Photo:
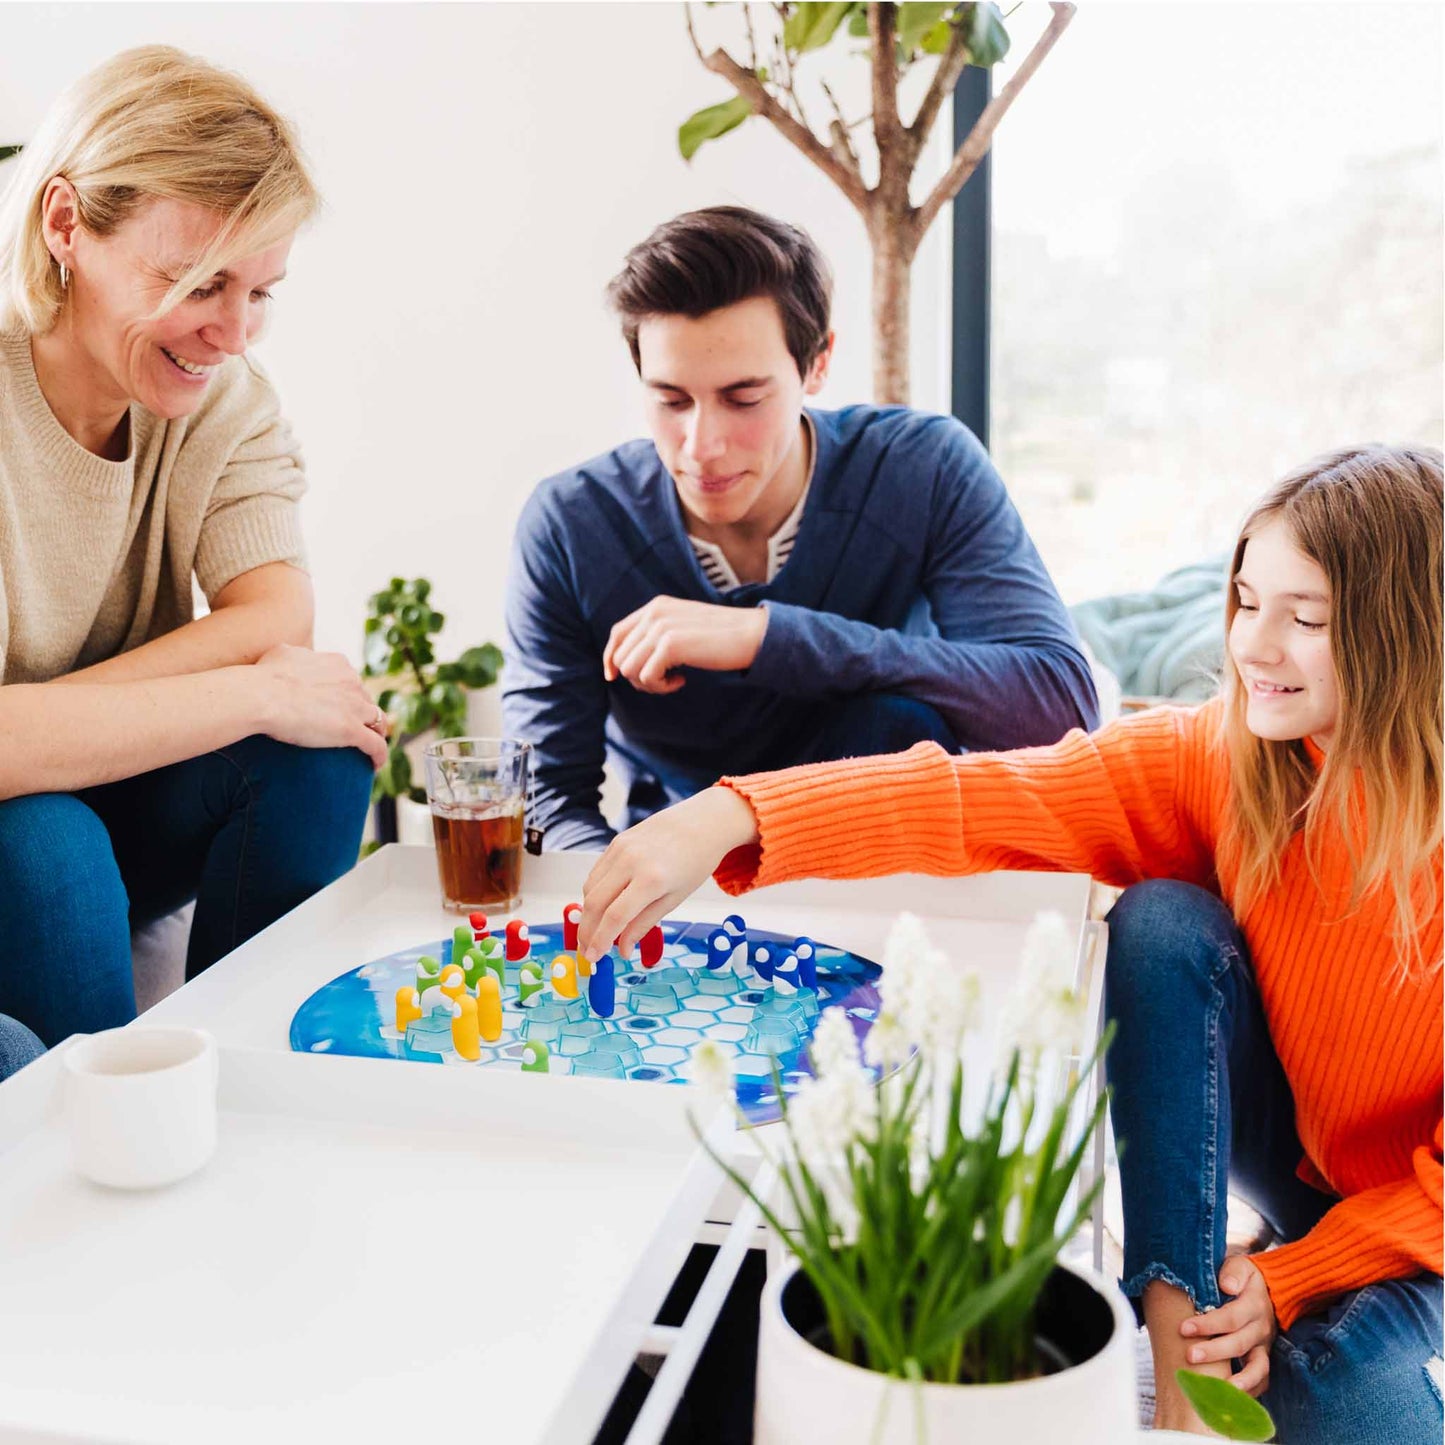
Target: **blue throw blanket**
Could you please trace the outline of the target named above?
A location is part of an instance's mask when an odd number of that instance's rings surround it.
[[[1070,608],[1077,628],[1098,659],[1116,675],[1126,695],[1157,697],[1189,702],[1205,701],[1216,693],[1222,658],[1224,604],[1228,557],[1218,557],[1173,571],[1151,590],[1093,599]]]

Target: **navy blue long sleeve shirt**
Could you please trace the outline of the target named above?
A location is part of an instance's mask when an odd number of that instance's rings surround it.
[[[813,476],[791,556],[772,581],[720,593],[707,581],[689,543],[675,486],[650,440],[633,441],[540,483],[523,510],[513,542],[506,610],[508,645],[502,693],[506,732],[535,745],[536,820],[550,849],[603,847],[614,835],[598,809],[607,752],[626,777],[649,771],[683,794],[707,786],[722,775],[782,765],[788,743],[817,728],[826,702],[871,691],[905,694],[935,707],[965,749],[1004,749],[1054,742],[1072,727],[1098,725],[1093,681],[1067,611],[984,449],[955,419],[903,409],[854,406],[834,412],[810,411],[817,445]],[[659,594],[719,605],[768,608],[767,630],[754,664],[742,673],[685,669],[686,687],[658,696],[602,677],[602,655],[612,626]]]

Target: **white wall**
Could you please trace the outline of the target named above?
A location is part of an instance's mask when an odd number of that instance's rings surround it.
[[[0,13],[0,141],[25,139],[58,89],[113,52],[137,43],[172,43],[239,70],[298,124],[328,205],[324,217],[299,238],[260,356],[272,372],[305,448],[311,485],[305,518],[319,598],[317,644],[358,656],[365,597],[393,574],[428,574],[448,620],[443,649],[500,637],[506,545],[524,498],[538,479],[642,431],[635,376],[601,294],[626,249],[658,222],[683,209],[726,201],[752,205],[807,226],[836,268],[839,350],[823,406],[869,399],[868,249],[859,219],[826,179],[760,120],[703,149],[690,167],[677,155],[675,127],[695,109],[731,93],[700,66],[687,40],[680,3],[452,5],[6,5]],[[915,269],[914,404],[947,410],[945,226],[938,225]],[[705,40],[732,36],[726,6],[698,12]],[[856,59],[843,101],[865,95],[866,67]]]

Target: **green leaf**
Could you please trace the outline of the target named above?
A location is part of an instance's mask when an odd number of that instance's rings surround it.
[[[868,21],[866,6],[858,4],[850,17],[848,24],[848,32],[850,36],[857,38],[867,38],[869,34]]]
[[[933,31],[951,8],[951,4],[927,3],[905,3],[898,6],[896,26],[898,40],[910,53],[918,47],[926,35]]]
[[[854,10],[864,8],[850,0],[841,0],[841,3],[798,3],[793,6],[784,25],[783,39],[786,49],[798,53],[802,53],[820,48],[833,38],[839,26]]]
[[[918,45],[925,54],[934,55],[942,55],[947,51],[953,32],[953,27],[946,19],[940,21],[926,33]]]
[[[503,662],[503,654],[493,643],[488,643],[470,648],[463,652],[455,665],[460,670],[457,678],[442,678],[443,681],[459,680],[468,688],[476,690],[487,687],[495,683]]]
[[[413,587],[414,594],[418,602],[426,602],[430,594],[431,584],[429,580],[424,578],[419,578],[414,582]]]
[[[1203,1423],[1227,1439],[1250,1442],[1265,1442],[1274,1439],[1275,1425],[1268,1412],[1259,1402],[1230,1382],[1185,1369],[1176,1370],[1176,1380]]]
[[[407,698],[403,713],[403,731],[410,734],[418,734],[430,728],[436,721],[436,709],[429,697],[425,695],[414,695]]]
[[[426,792],[424,788],[414,786],[408,789],[407,796],[412,802],[420,804],[426,804],[428,800]]]
[[[700,110],[683,123],[678,132],[679,149],[684,160],[690,161],[702,144],[718,138],[739,126],[753,113],[751,105],[743,96],[736,96],[729,100]]]
[[[21,145],[15,144],[13,145],[0,145],[0,162],[7,160],[20,153],[23,148]]]
[[[990,67],[1004,58],[1010,48],[1010,40],[997,4],[980,3],[973,6],[972,22],[968,37],[969,60],[972,65],[983,68]]]

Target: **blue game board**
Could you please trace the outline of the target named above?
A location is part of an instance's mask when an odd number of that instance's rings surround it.
[[[461,1057],[453,1046],[450,1019],[436,1012],[408,1022],[404,1031],[397,1029],[396,991],[415,982],[418,960],[427,954],[449,964],[453,942],[439,940],[377,959],[330,981],[302,1004],[291,1023],[290,1040],[294,1051],[412,1060],[466,1067],[478,1065],[522,1069],[529,1039],[547,1045],[549,1072],[667,1083],[684,1081],[692,1047],[710,1038],[734,1057],[739,1105],[751,1122],[767,1122],[779,1116],[771,1062],[776,1057],[787,1093],[811,1072],[805,1051],[822,1008],[844,1008],[861,1040],[877,1015],[879,966],[844,950],[816,943],[816,989],[778,990],[744,961],[760,943],[786,950],[796,941],[786,935],[748,930],[747,945],[726,968],[708,969],[708,938],[719,926],[672,920],[662,924],[663,955],[653,969],[617,963],[615,1009],[610,1017],[597,1016],[583,988],[576,999],[561,998],[549,983],[525,1008],[518,1000],[519,962],[506,964],[501,1037],[481,1044],[476,1062]],[[551,960],[563,952],[563,928],[561,923],[529,926],[531,956],[547,978]]]

